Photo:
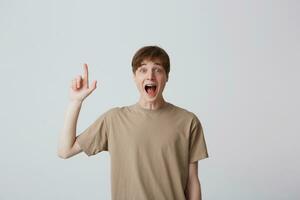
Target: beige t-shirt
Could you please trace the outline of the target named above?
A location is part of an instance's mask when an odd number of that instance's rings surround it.
[[[89,156],[94,155],[102,151],[109,151],[111,160],[111,192],[112,200],[185,200],[184,191],[187,183],[189,163],[208,157],[206,145],[201,124],[197,117],[191,112],[168,103],[158,110],[147,110],[137,103],[129,106],[113,108],[103,114],[82,133],[78,137],[78,142],[85,153]]]

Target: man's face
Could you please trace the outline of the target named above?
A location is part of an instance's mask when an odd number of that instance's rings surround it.
[[[152,102],[156,100],[160,100],[162,97],[162,93],[164,89],[165,85],[168,80],[166,73],[160,62],[156,60],[153,61],[149,60],[143,60],[140,67],[137,69],[134,75],[134,79],[141,96],[141,98],[145,100],[145,101]]]

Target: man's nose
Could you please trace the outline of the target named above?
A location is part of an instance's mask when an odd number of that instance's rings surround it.
[[[148,79],[152,80],[154,77],[154,72],[151,70],[149,70],[147,76]]]

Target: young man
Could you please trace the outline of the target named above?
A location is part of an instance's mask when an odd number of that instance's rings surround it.
[[[103,114],[76,138],[76,124],[83,100],[96,89],[96,80],[89,87],[88,80],[88,66],[84,64],[84,74],[75,78],[72,82],[70,93],[70,102],[65,116],[65,120],[58,147],[58,156],[65,159],[84,151],[89,156],[94,155],[102,151],[109,151],[111,159],[111,178],[112,200],[201,200],[201,190],[198,175],[198,161],[208,157],[206,145],[201,124],[197,117],[191,112],[165,101],[163,97],[163,91],[169,75],[170,67],[169,55],[161,48],[156,46],[147,46],[138,50],[132,60],[132,69],[135,82],[140,94],[140,100],[133,105],[113,108]]]

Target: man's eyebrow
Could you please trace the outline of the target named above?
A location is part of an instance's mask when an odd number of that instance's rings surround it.
[[[158,62],[153,63],[156,65],[162,66],[162,64]]]

